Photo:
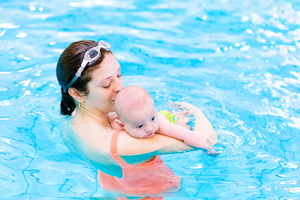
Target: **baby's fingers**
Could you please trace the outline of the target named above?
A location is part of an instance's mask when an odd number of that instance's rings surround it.
[[[222,152],[218,152],[216,151],[211,147],[206,150],[208,151],[205,151],[206,154],[212,156],[216,156],[220,154]]]
[[[216,156],[222,153],[220,152],[205,152],[206,154],[212,156]]]

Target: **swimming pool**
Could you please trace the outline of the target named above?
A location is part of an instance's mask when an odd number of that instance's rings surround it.
[[[171,101],[187,101],[201,108],[219,134],[220,142],[215,148],[223,153],[217,157],[209,157],[200,151],[187,153],[162,156],[166,163],[175,173],[183,178],[183,187],[191,197],[198,199],[227,198],[250,199],[260,198],[271,199],[299,199],[300,193],[300,144],[300,91],[300,58],[299,54],[300,42],[300,3],[295,0],[273,0],[269,1],[249,0],[177,1],[97,0],[65,0],[25,2],[19,0],[1,1],[0,6],[0,130],[0,198],[31,199],[85,198],[91,196],[110,196],[97,185],[95,168],[80,160],[70,153],[63,143],[60,134],[60,119],[59,110],[60,92],[55,75],[56,63],[61,51],[72,42],[80,39],[105,40],[112,44],[112,49],[121,64],[125,85],[137,84],[147,89],[154,99],[157,109],[166,109]]]

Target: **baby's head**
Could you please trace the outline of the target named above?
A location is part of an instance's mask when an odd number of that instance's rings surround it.
[[[138,138],[149,138],[158,130],[159,126],[159,121],[157,117],[157,113],[154,106],[154,103],[149,94],[146,90],[140,87],[136,86],[128,86],[120,91],[117,95],[114,103],[116,112],[120,120],[116,120],[117,123],[124,128],[127,133],[132,136]]]

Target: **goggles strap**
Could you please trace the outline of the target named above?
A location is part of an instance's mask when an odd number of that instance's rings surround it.
[[[73,83],[79,78],[77,75],[75,75],[68,85],[64,87],[63,88],[63,92],[66,93],[68,92],[68,90]]]
[[[82,73],[82,72],[84,69],[89,63],[88,61],[84,59],[81,65],[81,66],[76,73],[75,76],[80,77]]]

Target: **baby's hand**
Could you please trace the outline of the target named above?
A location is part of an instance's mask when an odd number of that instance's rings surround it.
[[[212,156],[216,156],[220,154],[222,152],[218,152],[216,151],[211,147],[209,147],[205,152],[206,154]]]

